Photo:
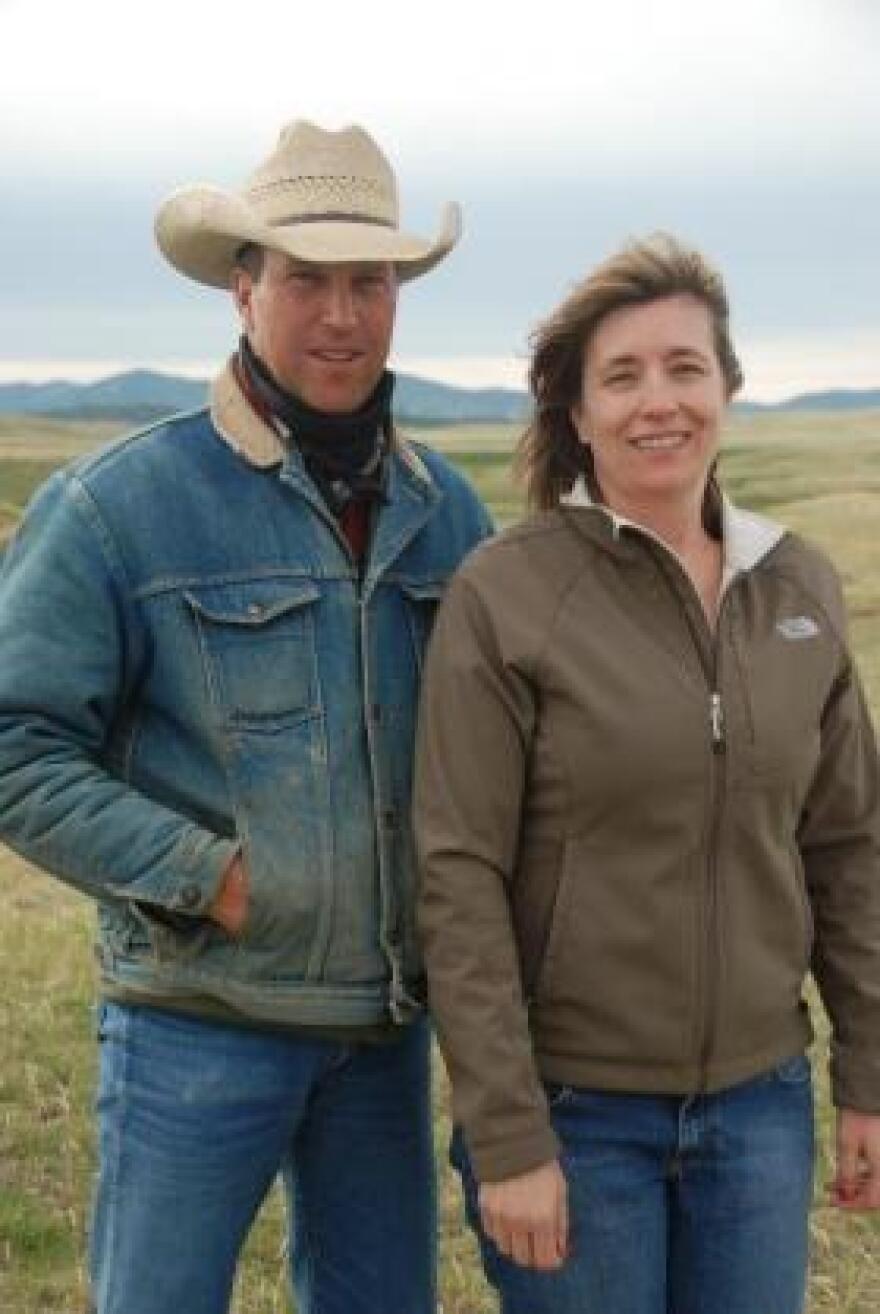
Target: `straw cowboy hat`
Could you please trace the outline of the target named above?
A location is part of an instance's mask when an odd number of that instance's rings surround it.
[[[448,254],[461,234],[460,208],[454,204],[446,205],[441,230],[433,241],[406,234],[399,229],[397,187],[390,164],[373,139],[360,127],[352,126],[333,133],[306,121],[296,121],[283,128],[275,152],[254,172],[240,191],[229,192],[207,185],[190,186],[173,193],[159,208],[155,228],[159,248],[175,269],[201,283],[228,289],[237,254],[246,243],[274,249],[302,260],[320,263],[370,261],[393,262],[401,280],[423,275]]]

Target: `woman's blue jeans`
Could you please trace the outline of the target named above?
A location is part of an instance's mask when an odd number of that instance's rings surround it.
[[[572,1256],[553,1274],[524,1269],[503,1257],[480,1231],[476,1187],[458,1132],[450,1156],[463,1177],[468,1217],[479,1237],[486,1276],[499,1292],[503,1314],[800,1314],[804,1304],[814,1147],[812,1096],[809,1061],[801,1055],[760,1077],[714,1095],[685,1098],[614,1094],[549,1087],[553,1123],[563,1146],[562,1165],[568,1182]]]
[[[103,1004],[100,1019],[99,1170],[91,1253],[94,1301],[98,1314],[227,1314],[238,1254],[256,1212],[279,1172],[288,1198],[290,1269],[301,1314],[433,1314],[435,1213],[430,1113],[428,1028],[421,1022],[390,1043],[354,1046],[210,1024],[166,1011]]]

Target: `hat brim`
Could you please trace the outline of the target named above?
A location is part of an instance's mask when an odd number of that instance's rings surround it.
[[[201,283],[228,290],[240,247],[249,243],[280,251],[303,261],[316,263],[393,262],[400,280],[408,281],[428,272],[450,252],[461,236],[461,215],[457,203],[446,204],[439,233],[432,241],[377,224],[342,220],[315,220],[280,226],[268,225],[258,217],[242,198],[212,187],[192,187],[173,193],[159,209],[155,224],[155,236],[161,252],[176,270]]]

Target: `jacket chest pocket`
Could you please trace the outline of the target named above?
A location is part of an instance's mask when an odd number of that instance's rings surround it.
[[[321,592],[313,582],[248,582],[190,590],[184,595],[196,623],[210,696],[227,728],[269,731],[316,715],[320,709],[317,678],[314,612]]]
[[[829,649],[816,638],[786,641],[782,634],[774,633],[762,644],[735,646],[740,680],[740,695],[745,727],[749,776],[760,783],[773,782],[786,783],[801,792],[807,788],[818,766],[821,743],[821,726],[824,707],[833,684],[834,667],[829,658]]]

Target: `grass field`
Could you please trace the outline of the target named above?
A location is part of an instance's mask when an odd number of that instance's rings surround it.
[[[84,1249],[93,1148],[91,1104],[94,1069],[91,1008],[94,996],[90,909],[83,900],[0,849],[0,1037],[0,1314],[83,1314],[85,1307]],[[842,573],[851,609],[853,639],[876,715],[880,697],[880,412],[843,416],[788,415],[734,420],[727,439],[722,475],[736,499],[813,536],[828,548]],[[825,1078],[825,1030],[820,1017],[821,1038],[816,1050],[819,1119],[822,1131],[812,1232],[811,1314],[876,1314],[880,1306],[880,1217],[844,1217],[825,1206],[823,1186],[829,1175],[829,1110]],[[108,425],[97,435],[94,427],[0,420],[0,542],[12,530],[30,490],[53,468],[112,433]],[[443,1314],[487,1314],[495,1308],[479,1275],[474,1248],[461,1223],[457,1189],[443,1163],[449,1116],[445,1087],[438,1064],[436,1138],[441,1169],[442,1247],[441,1289]],[[425,440],[445,450],[471,475],[503,523],[514,519],[521,511],[521,496],[509,480],[510,431],[501,425],[426,431]],[[233,1314],[290,1314],[280,1244],[280,1202],[273,1194],[254,1229],[241,1268]]]

